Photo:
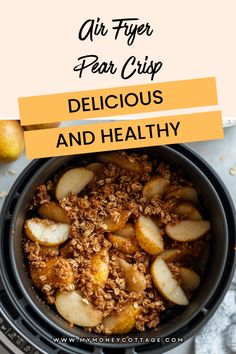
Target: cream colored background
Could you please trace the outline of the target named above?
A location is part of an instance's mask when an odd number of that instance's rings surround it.
[[[117,75],[97,75],[86,72],[80,80],[77,73],[72,70],[77,63],[77,58],[82,55],[89,54],[96,54],[104,60],[114,60],[119,67],[129,55],[134,55],[143,59],[146,54],[152,59],[163,61],[163,67],[156,77],[157,81],[168,81],[210,76],[216,76],[219,102],[224,116],[236,116],[235,93],[236,71],[235,67],[236,57],[235,37],[236,31],[236,0],[221,1],[217,0],[182,0],[148,1],[126,0],[112,1],[46,0],[36,1],[0,0],[1,7],[0,12],[0,118],[19,117],[17,100],[18,96],[28,96],[52,93],[144,83],[150,83],[149,75],[135,75],[131,80],[123,80]],[[78,30],[85,19],[100,17],[111,28],[111,19],[121,17],[139,17],[141,22],[149,22],[155,30],[151,37],[142,36],[129,48],[122,37],[114,41],[112,31],[105,37],[96,37],[92,44],[89,40],[82,42],[77,39]]]

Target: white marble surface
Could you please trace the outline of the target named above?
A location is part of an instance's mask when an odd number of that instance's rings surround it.
[[[230,169],[233,168],[236,170],[236,126],[234,127],[225,129],[225,136],[223,140],[219,140],[189,144],[189,146],[199,153],[216,171],[219,175],[227,187],[236,206],[236,174],[234,175],[230,174]],[[7,193],[19,174],[25,167],[29,163],[27,162],[24,154],[20,159],[13,163],[4,165],[0,165],[0,192],[4,191]],[[168,354],[190,354],[194,352],[193,343],[193,339],[190,339],[183,344],[168,352]],[[0,198],[0,209],[2,205],[4,198]],[[78,123],[73,122],[73,126]]]

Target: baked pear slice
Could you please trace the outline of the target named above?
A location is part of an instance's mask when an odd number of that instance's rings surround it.
[[[149,181],[148,180],[145,184],[142,192],[144,197],[149,200],[153,199],[151,198],[159,197],[159,198],[163,196],[166,190],[166,189],[170,183],[169,180],[159,175],[155,175],[157,176],[153,176]]]
[[[41,290],[44,285],[48,285],[54,289],[64,287],[68,287],[69,285],[73,285],[74,280],[74,276],[72,268],[69,261],[60,257],[51,257],[44,261],[45,265],[44,267],[38,267],[30,266],[30,272],[31,278],[34,285]]]
[[[103,288],[108,278],[109,272],[109,254],[107,249],[105,248],[102,249],[92,256],[91,261],[91,272],[93,280],[94,286],[94,287],[98,287]]]
[[[165,262],[170,263],[180,262],[182,259],[181,254],[181,250],[177,249],[167,249],[169,250],[165,250],[159,255]]]
[[[121,310],[121,311],[112,313],[106,317],[104,319],[102,323],[106,334],[124,334],[128,333],[133,329],[135,322],[136,318],[140,311],[138,304],[134,303],[128,303],[124,305],[123,306]]]
[[[207,263],[208,257],[208,247],[206,243],[207,242],[204,242],[204,246],[200,247],[203,249],[200,252],[200,253],[195,250],[191,249],[169,249],[162,252],[159,256],[167,263],[178,263],[178,265],[180,265],[189,269],[190,268],[199,274],[203,274]]]
[[[104,166],[103,164],[98,162],[93,162],[95,163],[92,163],[86,166],[86,170],[87,169],[91,171],[94,172],[95,175],[99,174]]]
[[[145,290],[146,286],[146,279],[143,273],[142,273],[138,270],[136,265],[133,265],[127,262],[123,259],[120,259],[119,262],[120,268],[126,282],[126,286],[129,292],[141,292]]]
[[[71,324],[76,324],[74,325],[90,327],[98,325],[102,320],[103,315],[101,311],[91,304],[88,300],[83,298],[79,291],[74,291],[68,292],[70,291],[58,291],[56,295],[55,305],[58,312],[63,318]]]
[[[200,284],[200,278],[198,274],[192,270],[188,268],[184,267],[180,267],[180,274],[181,286],[186,293],[192,292],[198,288]]]
[[[24,228],[24,232],[27,237],[33,241],[41,245],[46,246],[55,246],[59,245],[63,243],[68,239],[70,230],[70,225],[61,223],[56,223],[50,220],[46,219],[33,218],[25,221]]]
[[[164,244],[160,230],[156,223],[151,218],[146,216],[140,215],[135,224],[136,236],[138,242],[141,248],[145,250],[148,253],[152,255],[157,255],[162,252],[164,248]]]
[[[114,234],[124,237],[130,238],[135,237],[135,228],[133,224],[129,222],[127,222],[122,228],[114,232]]]
[[[114,217],[110,216],[104,219],[103,223],[106,225],[106,231],[110,232],[114,232],[124,227],[130,216],[132,212],[133,211],[127,210],[121,210],[120,213],[119,218],[116,220]]]
[[[174,240],[181,242],[188,242],[196,240],[202,237],[203,236],[210,230],[211,226],[210,222],[205,220],[181,220],[181,221],[175,224],[170,223],[166,226],[165,230],[168,236]]]
[[[55,190],[55,195],[57,200],[60,200],[67,196],[70,192],[77,194],[81,192],[81,191],[87,184],[91,182],[94,177],[94,172],[83,167],[76,167],[78,168],[73,168],[68,170],[61,175],[56,185]]]
[[[184,201],[180,203],[173,209],[173,212],[179,216],[186,218],[190,220],[202,220],[202,217],[200,212],[197,207],[195,207],[192,203],[185,201]]]
[[[100,162],[107,164],[113,164],[119,167],[128,171],[133,174],[139,174],[139,175],[143,173],[143,168],[141,164],[133,158],[126,155],[122,155],[122,154],[115,152],[111,152],[113,153],[101,153],[97,156],[97,160]]]
[[[164,260],[159,256],[155,260],[151,266],[151,274],[154,284],[158,290],[166,300],[174,304],[184,306],[188,305],[189,302],[183,290],[176,279],[174,277],[168,266]]]
[[[168,249],[164,251],[159,255],[165,262],[170,263],[183,263],[183,265],[186,261],[189,265],[189,263],[193,262],[193,264],[197,261],[197,257],[193,252],[192,250],[184,249]]]
[[[131,255],[135,254],[138,250],[139,249],[137,243],[135,239],[130,239],[126,237],[118,236],[120,235],[115,235],[110,233],[107,237],[108,239],[117,250],[125,254]]]
[[[179,199],[192,202],[194,204],[198,204],[199,199],[198,198],[198,194],[195,188],[191,186],[183,186],[181,187],[180,187],[167,194],[166,198],[174,197],[178,199]]]
[[[40,207],[38,209],[38,214],[42,217],[46,218],[53,221],[57,223],[70,224],[71,224],[71,220],[70,219],[65,212],[59,205],[54,202],[47,202],[47,203],[40,205]]]

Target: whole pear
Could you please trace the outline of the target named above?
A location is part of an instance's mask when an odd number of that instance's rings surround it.
[[[19,158],[21,155],[24,149],[24,139],[23,130],[18,121],[12,120],[0,120],[0,162],[2,163],[6,163],[11,162]]]

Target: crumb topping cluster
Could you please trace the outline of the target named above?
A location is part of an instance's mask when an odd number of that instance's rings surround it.
[[[24,236],[24,250],[33,283],[42,293],[47,303],[51,305],[55,303],[56,295],[58,290],[68,291],[79,290],[83,297],[83,301],[91,303],[94,307],[102,312],[104,318],[113,313],[122,311],[124,304],[131,303],[140,310],[135,319],[134,330],[143,331],[149,328],[157,328],[160,321],[160,314],[174,306],[162,296],[154,284],[150,272],[150,268],[156,256],[148,253],[141,247],[136,239],[132,239],[133,252],[123,249],[115,242],[111,242],[108,236],[113,233],[109,231],[107,220],[111,220],[115,224],[120,222],[124,211],[128,214],[128,223],[135,224],[140,215],[151,217],[158,225],[164,244],[164,250],[172,249],[189,250],[197,257],[201,258],[205,251],[208,236],[191,242],[177,242],[166,235],[165,228],[167,224],[175,224],[186,218],[177,214],[175,210],[180,200],[175,196],[171,197],[171,193],[181,186],[191,186],[192,184],[183,177],[182,173],[165,163],[149,158],[149,156],[122,152],[118,154],[131,162],[137,162],[142,168],[142,174],[134,173],[113,163],[103,164],[89,184],[78,194],[70,193],[59,201],[55,201],[54,193],[57,177],[39,186],[32,202],[30,213],[37,213],[39,206],[46,205],[50,202],[56,202],[63,210],[71,222],[69,236],[67,241],[57,246],[44,246]],[[144,275],[146,282],[145,290],[141,292],[135,292],[127,289],[127,280],[120,267],[120,259],[124,260]],[[94,286],[94,256],[104,249],[108,251],[109,257],[109,274],[103,286]],[[143,194],[144,185],[154,175],[158,175],[169,181],[166,193],[162,196],[154,197],[148,200]],[[168,266],[176,280],[181,284],[178,263],[169,262]],[[109,333],[101,323],[92,327],[85,326],[86,330],[101,333]],[[48,261],[52,261],[52,267],[48,269]],[[194,268],[192,260],[189,260],[190,267]],[[68,274],[71,274],[71,280],[68,284]],[[40,277],[36,276],[40,270]]]

